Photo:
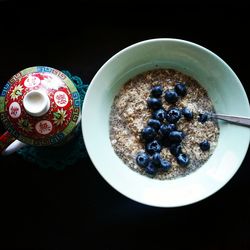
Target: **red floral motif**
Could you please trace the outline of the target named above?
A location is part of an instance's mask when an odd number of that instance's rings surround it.
[[[54,96],[54,97],[56,103],[59,107],[63,107],[67,105],[68,103],[68,97],[65,92],[61,91],[57,91]]]
[[[56,96],[57,103],[59,103],[61,105],[66,105],[67,103],[67,101],[64,94],[60,94]]]
[[[29,75],[25,80],[24,82],[24,86],[30,88],[35,87],[40,84],[40,78],[38,77],[33,75]]]
[[[21,114],[21,110],[20,105],[16,102],[12,102],[9,107],[9,113],[12,118],[18,118]]]
[[[35,141],[46,140],[46,138],[52,138],[58,134],[63,132],[66,136],[69,131],[65,130],[71,122],[75,122],[73,119],[73,114],[74,102],[71,94],[71,90],[63,80],[61,76],[55,75],[50,72],[35,72],[27,73],[25,71],[25,74],[18,78],[13,79],[11,86],[5,97],[5,103],[6,101],[5,109],[7,112],[8,119],[14,131],[27,138],[31,138]],[[23,105],[23,99],[27,93],[35,89],[38,89],[46,93],[50,101],[50,107],[47,113],[40,117],[33,117],[26,112]]]
[[[11,110],[10,114],[13,116],[17,116],[19,109],[18,107],[12,106],[10,110]]]
[[[50,121],[44,120],[39,122],[38,122],[35,127],[38,133],[45,135],[45,134],[49,134],[52,130],[52,125]]]

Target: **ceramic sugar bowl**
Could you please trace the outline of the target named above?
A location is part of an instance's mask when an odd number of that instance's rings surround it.
[[[4,134],[0,136],[0,150],[1,154],[9,154],[15,151],[21,147],[27,144],[35,146],[48,146],[59,145],[67,141],[73,134],[80,120],[80,96],[73,82],[62,72],[54,68],[43,66],[35,66],[23,70],[12,76],[3,89],[0,98],[0,118],[6,130]]]

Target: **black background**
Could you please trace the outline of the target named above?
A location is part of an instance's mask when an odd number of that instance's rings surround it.
[[[250,192],[250,157],[248,152],[239,170],[226,186],[210,197],[200,202],[188,206],[176,208],[159,208],[142,205],[123,196],[108,185],[102,178],[88,159],[80,161],[62,171],[41,168],[24,160],[16,154],[0,158],[0,248],[33,249],[129,249],[135,248],[164,249],[250,249]],[[136,42],[151,38],[165,37],[186,39],[206,47],[214,52],[226,61],[239,77],[248,95],[249,90],[249,16],[247,6],[239,3],[215,4],[184,3],[174,4],[170,1],[145,3],[122,1],[115,3],[107,2],[103,3],[83,1],[79,2],[69,0],[65,3],[46,1],[29,2],[21,1],[0,1],[0,83],[1,89],[10,77],[24,68],[37,65],[45,65],[60,69],[67,69],[89,83],[100,67],[118,51]]]

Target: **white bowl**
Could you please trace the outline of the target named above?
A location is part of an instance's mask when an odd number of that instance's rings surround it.
[[[242,163],[248,148],[250,136],[250,129],[245,127],[219,122],[220,132],[218,144],[213,154],[204,165],[189,175],[171,180],[158,180],[141,175],[127,167],[115,153],[112,147],[109,137],[109,115],[114,97],[124,83],[132,77],[144,71],[161,67],[175,68],[195,78],[207,91],[218,113],[246,116],[250,116],[249,103],[241,82],[231,68],[220,58],[212,52],[201,46],[185,40],[163,38],[143,41],[129,46],[116,54],[101,67],[92,80],[85,97],[82,112],[82,130],[87,151],[94,165],[103,178],[114,188],[124,195],[138,202],[149,205],[161,207],[175,207],[190,204],[201,200],[213,194],[225,185],[234,175]]]

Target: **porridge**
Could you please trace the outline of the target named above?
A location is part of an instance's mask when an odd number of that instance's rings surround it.
[[[173,69],[155,69],[139,74],[125,83],[115,98],[111,109],[110,118],[110,140],[115,152],[127,166],[141,174],[162,180],[175,178],[187,175],[203,165],[212,154],[216,146],[219,134],[219,128],[217,122],[210,119],[208,113],[214,111],[213,105],[205,90],[196,80],[191,77]]]

